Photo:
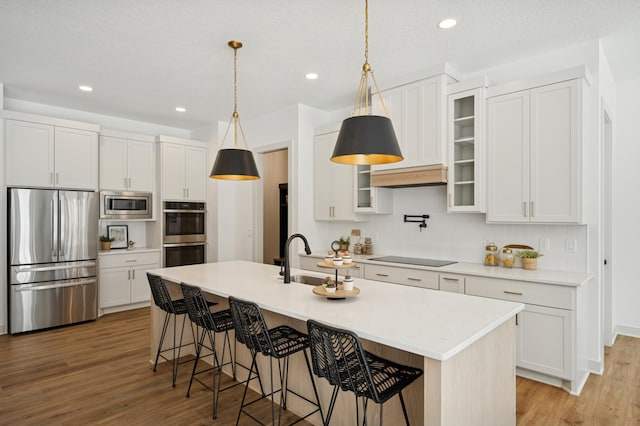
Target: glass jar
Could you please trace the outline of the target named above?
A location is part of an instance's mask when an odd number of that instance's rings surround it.
[[[362,254],[365,255],[372,255],[373,247],[372,241],[371,238],[366,237],[365,240],[364,244],[362,248]]]
[[[497,266],[499,261],[498,256],[498,250],[496,245],[492,241],[486,245],[485,250],[484,265],[489,266]]]
[[[362,254],[362,244],[358,242],[354,244],[354,254],[358,255]]]
[[[503,248],[502,251],[500,258],[502,266],[506,268],[510,268],[514,265],[515,261],[515,257],[510,248]]]

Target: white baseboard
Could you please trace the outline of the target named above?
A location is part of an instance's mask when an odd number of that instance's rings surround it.
[[[602,375],[604,370],[604,361],[600,362],[599,361],[589,360],[588,363],[588,367],[591,373],[599,375]]]
[[[617,335],[623,335],[638,338],[640,338],[640,327],[628,326],[620,325],[616,325],[614,328],[614,334],[613,341],[615,342]]]
[[[579,396],[590,375],[590,371],[583,371],[580,377],[573,381],[565,380],[545,374],[517,367],[515,373],[519,376],[563,389],[572,395]]]
[[[7,329],[5,325],[0,325],[0,335],[8,334],[7,333]]]

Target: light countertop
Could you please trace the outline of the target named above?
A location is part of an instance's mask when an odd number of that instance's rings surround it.
[[[300,320],[315,319],[330,325],[350,329],[365,339],[438,360],[447,360],[516,315],[525,306],[518,303],[397,285],[362,279],[354,278],[354,285],[362,290],[358,296],[341,300],[329,300],[312,293],[313,286],[295,283],[284,285],[278,274],[279,266],[241,261],[230,261],[159,269],[147,271],[174,282],[183,282],[201,287],[205,292],[224,297],[232,296],[256,302],[261,308]],[[322,277],[327,274],[292,269],[292,275],[302,274]]]
[[[590,281],[593,275],[585,272],[578,272],[560,271],[539,269],[535,270],[526,270],[522,268],[506,268],[499,266],[488,266],[478,263],[460,262],[453,264],[440,267],[432,267],[404,264],[389,262],[382,262],[371,260],[372,258],[385,256],[383,254],[367,255],[352,255],[353,261],[359,263],[392,266],[414,269],[428,270],[445,273],[479,276],[492,278],[516,280],[558,285],[578,287],[585,285]],[[312,253],[309,257],[322,259],[325,255]],[[300,253],[299,256],[308,256],[304,253]]]
[[[131,249],[121,249],[101,250],[97,251],[99,256],[112,255],[127,254],[131,254],[151,252],[160,252],[161,248],[151,248],[138,247]]]

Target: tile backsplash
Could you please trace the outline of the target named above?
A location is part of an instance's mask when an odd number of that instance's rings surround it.
[[[327,248],[333,238],[350,235],[351,229],[357,228],[361,230],[362,240],[366,237],[372,237],[374,245],[374,254],[389,254],[478,263],[482,263],[486,242],[493,241],[499,248],[508,244],[525,244],[539,250],[545,255],[539,259],[538,268],[543,269],[574,271],[586,271],[587,257],[587,225],[490,224],[486,224],[486,215],[474,213],[446,213],[446,186],[424,187],[394,189],[394,213],[390,215],[371,215],[368,222],[356,223],[330,223],[327,241],[320,242]],[[404,214],[415,215],[428,214],[427,228],[420,229],[417,223],[403,223]],[[315,251],[324,251],[324,247],[320,248],[312,247]]]

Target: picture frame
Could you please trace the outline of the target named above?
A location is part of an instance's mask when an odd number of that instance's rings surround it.
[[[107,225],[107,233],[108,237],[113,239],[111,246],[112,249],[124,249],[128,248],[128,240],[129,242],[128,233],[128,225]]]

